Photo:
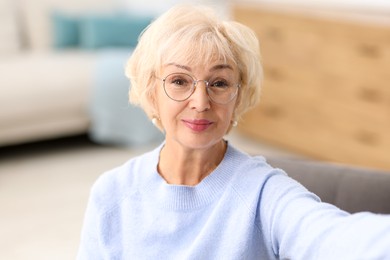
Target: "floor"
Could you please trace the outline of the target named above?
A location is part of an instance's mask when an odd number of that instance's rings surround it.
[[[24,260],[67,259],[74,259],[76,254],[79,241],[79,236],[90,186],[102,172],[120,164],[134,156],[149,150],[156,146],[157,144],[134,148],[100,146],[92,143],[84,136],[71,138],[11,147],[0,148],[0,228],[1,232],[0,241],[0,259]],[[233,132],[228,138],[236,146],[250,153],[268,155],[297,156],[293,154],[274,147],[258,143]]]

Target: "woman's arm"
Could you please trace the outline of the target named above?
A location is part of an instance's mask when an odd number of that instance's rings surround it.
[[[100,251],[98,229],[98,225],[99,213],[96,206],[96,201],[94,197],[93,193],[91,193],[85,215],[82,229],[80,242],[79,249],[77,256],[77,260],[102,259],[102,256]]]
[[[265,228],[265,235],[269,237],[276,255],[283,259],[390,259],[390,216],[365,213],[350,214],[326,203],[321,203],[318,197],[311,193],[305,188],[294,180],[284,175],[275,175],[270,177],[264,187],[262,194],[262,200],[259,214]]]

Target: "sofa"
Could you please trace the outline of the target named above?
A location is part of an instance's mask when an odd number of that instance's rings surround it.
[[[282,169],[291,177],[299,182],[309,190],[319,196],[322,201],[335,205],[340,208],[351,213],[366,211],[383,214],[390,214],[390,172],[380,171],[368,168],[356,167],[347,165],[293,158],[271,156],[266,160],[273,166]]]
[[[88,133],[99,142],[133,142],[152,139],[156,132],[149,133],[145,138],[135,138],[131,131],[145,133],[133,125],[120,123],[136,116],[145,122],[142,127],[146,125],[147,119],[140,111],[134,112],[134,108],[127,104],[127,94],[129,83],[124,76],[124,64],[136,44],[138,35],[153,18],[148,14],[140,15],[125,9],[120,5],[121,1],[101,0],[39,0],[35,1],[25,0],[0,0],[0,146],[5,146],[40,140]],[[102,95],[94,95],[99,87]],[[117,97],[121,94],[121,101],[111,99]],[[131,136],[131,140],[126,139],[126,133]],[[115,60],[106,57],[111,55]],[[114,106],[121,103],[122,107]],[[122,132],[118,131],[123,126]]]

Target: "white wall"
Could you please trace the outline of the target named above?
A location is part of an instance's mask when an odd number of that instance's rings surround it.
[[[123,6],[128,10],[134,12],[141,14],[146,14],[157,15],[162,13],[171,7],[176,4],[183,3],[191,3],[208,5],[213,7],[219,12],[223,15],[229,15],[229,6],[230,0],[115,0],[117,1],[121,1]]]
[[[282,4],[294,5],[303,6],[316,7],[321,8],[321,7],[351,10],[360,10],[366,12],[376,11],[381,13],[386,12],[390,12],[390,0],[246,0],[242,1],[238,0],[234,0],[234,2],[238,3],[242,2],[255,3]]]

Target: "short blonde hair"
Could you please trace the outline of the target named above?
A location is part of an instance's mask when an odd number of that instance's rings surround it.
[[[205,64],[216,58],[231,62],[238,68],[241,81],[241,85],[233,117],[235,121],[239,120],[243,113],[257,104],[259,100],[263,73],[260,58],[259,44],[254,32],[249,28],[237,22],[220,20],[218,16],[211,8],[191,5],[179,5],[172,8],[158,18],[147,27],[140,36],[139,41],[126,66],[126,74],[132,82],[129,95],[130,102],[143,108],[149,118],[158,116],[155,105],[155,81],[163,64],[168,61],[183,62],[193,65]]]

